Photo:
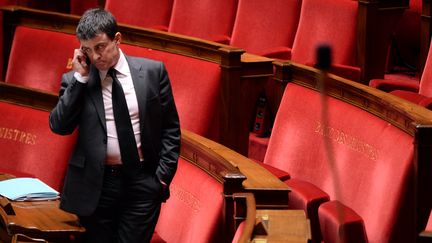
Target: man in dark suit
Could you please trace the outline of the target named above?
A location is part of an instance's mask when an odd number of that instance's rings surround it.
[[[115,18],[109,12],[99,9],[87,10],[81,18],[76,33],[82,47],[74,51],[73,71],[63,75],[58,103],[51,113],[49,121],[53,132],[64,135],[73,133],[77,128],[78,138],[76,146],[70,159],[61,199],[61,208],[69,212],[77,214],[86,230],[84,237],[85,242],[120,242],[129,243],[150,241],[159,215],[161,203],[169,197],[169,185],[176,171],[180,144],[180,132],[179,121],[167,73],[162,63],[146,59],[127,56],[120,50],[121,33],[117,32],[117,24]]]

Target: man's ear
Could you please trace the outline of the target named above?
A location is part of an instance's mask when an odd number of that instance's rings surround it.
[[[122,33],[118,32],[115,34],[114,41],[115,39],[115,44],[118,45],[121,43],[121,34]]]

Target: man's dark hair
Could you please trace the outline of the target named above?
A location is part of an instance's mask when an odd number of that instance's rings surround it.
[[[76,29],[76,35],[79,40],[89,40],[95,37],[99,34],[104,33],[112,40],[113,40],[117,31],[117,23],[115,18],[110,12],[97,8],[93,8],[95,9],[90,9],[85,12],[82,16],[80,20]]]

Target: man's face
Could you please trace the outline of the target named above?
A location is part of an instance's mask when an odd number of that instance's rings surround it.
[[[107,70],[112,67],[116,64],[119,58],[120,54],[118,45],[120,45],[121,35],[118,31],[112,41],[104,32],[95,36],[97,37],[87,40],[80,40],[81,46],[81,50],[88,56],[86,57],[90,59],[91,63],[95,65],[97,69],[102,70]]]

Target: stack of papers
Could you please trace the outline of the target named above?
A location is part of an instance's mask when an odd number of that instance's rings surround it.
[[[59,192],[58,192],[40,180],[36,178],[14,178],[0,181],[0,195],[4,196],[11,200],[16,201],[24,201],[47,200],[51,200],[59,198]]]

